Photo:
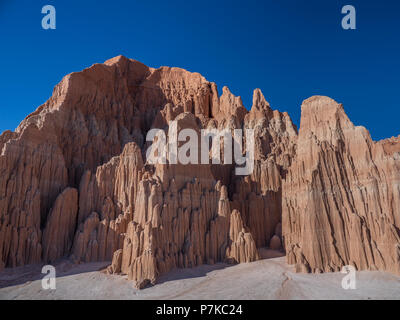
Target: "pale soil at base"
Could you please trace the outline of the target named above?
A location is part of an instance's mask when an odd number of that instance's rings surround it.
[[[76,265],[66,262],[62,262],[57,265],[57,273],[56,290],[42,290],[41,280],[43,276],[40,265],[22,267],[4,270],[0,274],[0,299],[132,299],[256,299],[389,299],[400,299],[400,277],[388,273],[372,271],[356,272],[356,289],[344,290],[341,285],[342,280],[345,274],[337,273],[315,274],[303,274],[295,273],[292,266],[287,265],[284,257],[277,257],[246,264],[232,265],[222,264],[212,265],[204,265],[196,268],[175,270],[161,277],[156,285],[140,290],[134,288],[132,281],[128,281],[126,276],[106,274],[103,270],[110,263],[91,263]]]

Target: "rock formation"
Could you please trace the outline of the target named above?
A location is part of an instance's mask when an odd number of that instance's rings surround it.
[[[76,189],[72,188],[66,188],[56,199],[53,207],[48,216],[46,226],[44,229],[42,243],[43,253],[42,251],[43,260],[53,262],[67,254],[68,254],[71,248],[75,231],[78,206],[78,193]]]
[[[343,265],[353,265],[358,269],[385,270],[400,274],[400,144],[399,138],[373,142],[367,130],[363,127],[355,127],[346,115],[342,106],[329,98],[316,96],[303,101],[300,129],[297,144],[297,151],[284,182],[283,193],[283,235],[285,240],[288,263],[295,263],[298,270],[312,272],[339,271]]]
[[[294,263],[299,271],[317,272],[338,270],[342,265],[351,264],[360,269],[375,269],[399,272],[400,189],[399,184],[400,138],[394,138],[374,143],[365,129],[353,126],[340,105],[327,97],[312,97],[304,102],[299,135],[288,114],[273,110],[258,88],[254,92],[252,109],[248,112],[241,100],[224,87],[220,97],[216,86],[200,75],[177,68],[150,68],[136,61],[120,56],[67,76],[55,88],[51,98],[21,122],[15,132],[7,131],[0,135],[0,268],[43,262],[53,262],[63,257],[70,257],[74,262],[111,261],[108,272],[126,274],[140,288],[157,281],[158,276],[174,268],[185,268],[224,261],[234,263],[250,262],[260,258],[258,248],[265,247],[286,251],[289,263]],[[253,172],[247,176],[237,176],[233,164],[150,164],[146,158],[146,151],[150,144],[146,139],[147,132],[154,127],[168,132],[171,120],[175,120],[179,129],[255,129],[255,160]]]

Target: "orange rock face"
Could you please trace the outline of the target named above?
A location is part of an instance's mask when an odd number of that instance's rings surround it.
[[[288,114],[272,110],[259,89],[255,89],[251,111],[247,111],[241,100],[224,87],[220,97],[214,83],[209,82],[200,75],[177,68],[150,68],[136,61],[119,56],[79,72],[68,75],[55,87],[52,97],[24,120],[14,132],[6,131],[0,137],[0,269],[40,262],[53,262],[62,257],[69,257],[76,262],[111,261],[108,272],[126,274],[140,288],[157,281],[158,276],[174,268],[185,268],[225,261],[233,263],[251,262],[260,258],[258,248],[265,247],[280,250],[286,249],[289,262],[297,265],[298,269],[312,272],[338,270],[343,264],[352,264],[361,269],[379,269],[399,272],[399,255],[400,193],[399,181],[400,141],[396,138],[374,143],[365,129],[352,126],[341,106],[329,98],[314,97],[304,101],[299,135]],[[171,120],[176,121],[179,130],[189,128],[199,132],[203,129],[255,129],[254,171],[248,176],[235,176],[235,164],[150,164],[146,158],[146,135],[151,128],[158,128],[168,132]]]
[[[373,142],[366,128],[354,126],[346,115],[341,105],[326,97],[313,97],[303,102],[300,130],[297,145],[297,151],[285,180],[283,190],[283,233],[289,263],[295,263],[298,270],[313,272],[340,270],[343,265],[352,265],[359,269],[385,270],[400,273],[400,159],[399,155],[400,145],[398,139]]]

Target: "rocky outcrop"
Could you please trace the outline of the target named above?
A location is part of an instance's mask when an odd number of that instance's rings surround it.
[[[52,97],[24,120],[15,132],[5,131],[0,138],[1,197],[0,202],[0,258],[5,266],[10,267],[43,261],[54,261],[69,254],[75,262],[110,260],[115,257],[111,270],[125,272],[141,286],[147,281],[154,282],[159,274],[176,267],[187,267],[205,263],[213,263],[231,258],[236,262],[250,261],[258,258],[255,241],[265,244],[271,236],[258,235],[254,241],[246,222],[268,220],[267,206],[259,205],[259,209],[250,215],[249,207],[237,208],[231,219],[231,213],[234,208],[230,195],[240,193],[237,198],[249,203],[254,195],[262,197],[262,189],[252,186],[243,191],[234,185],[233,165],[199,165],[195,166],[163,165],[147,165],[143,159],[149,143],[144,140],[150,128],[168,129],[170,120],[177,120],[181,128],[193,128],[199,131],[204,128],[243,128],[247,112],[242,103],[240,97],[236,97],[225,87],[220,98],[215,84],[209,82],[200,75],[177,68],[162,67],[154,69],[120,56],[82,71],[68,75],[55,87]],[[280,220],[280,214],[272,209],[275,218],[268,223],[271,231]],[[231,232],[231,223],[240,224],[235,232]],[[120,264],[122,269],[114,268]]]
[[[277,225],[280,224],[282,215],[282,179],[284,179],[296,149],[297,130],[287,113],[281,113],[278,111],[273,111],[268,103],[259,89],[255,89],[253,96],[253,105],[250,112],[244,117],[244,128],[251,128],[255,130],[255,162],[253,174],[244,177],[236,178],[234,192],[232,197],[233,203],[233,208],[238,210],[243,214],[245,223],[249,228],[255,240],[258,247],[269,246],[271,238],[274,236]],[[263,215],[258,213],[263,211]]]
[[[302,106],[301,124],[297,144],[297,152],[284,183],[283,194],[283,233],[289,263],[294,263],[299,271],[317,272],[326,271],[339,271],[343,265],[352,265],[359,269],[384,270],[400,273],[400,163],[398,154],[400,147],[397,139],[373,142],[367,130],[362,127],[355,127],[347,117],[342,106],[329,98],[316,96],[306,100]]]
[[[134,203],[139,183],[142,177],[143,172],[143,162],[140,148],[134,142],[126,143],[120,156],[113,157],[110,161],[98,167],[94,175],[90,171],[86,171],[81,180],[79,188],[80,194],[78,222],[72,255],[75,260],[88,262],[95,261],[107,261],[112,259],[115,250],[122,248],[123,240],[122,234],[126,232],[127,228],[128,222],[132,220],[134,209]]]
[[[227,260],[236,263],[251,262],[260,259],[259,253],[258,253],[256,245],[251,233],[246,229],[244,225],[240,214],[237,210],[233,210],[230,219],[230,233],[229,231],[230,244],[227,250]]]
[[[136,61],[120,56],[79,72],[68,75],[55,87],[52,97],[24,120],[14,132],[6,131],[0,137],[0,269],[44,261],[51,262],[68,255],[74,262],[111,261],[108,272],[126,274],[141,288],[157,281],[159,275],[175,268],[184,268],[225,261],[233,263],[251,262],[260,258],[258,249],[262,247],[286,251],[289,263],[295,263],[298,270],[315,272],[338,270],[343,264],[352,264],[361,269],[379,269],[399,272],[399,184],[400,138],[394,138],[374,143],[365,129],[353,126],[340,105],[327,97],[314,97],[304,101],[299,135],[288,114],[273,110],[259,89],[254,90],[252,108],[248,112],[241,100],[224,87],[220,97],[216,86],[200,75],[177,68],[150,68]],[[255,133],[254,170],[247,176],[236,176],[234,164],[174,164],[171,160],[165,164],[152,164],[146,157],[146,151],[151,143],[145,140],[150,129],[158,128],[167,133],[174,119],[179,130],[190,128],[199,133],[202,129],[253,129]]]
[[[78,209],[78,191],[73,188],[67,188],[58,196],[52,209],[51,209],[47,219],[47,223],[43,233],[42,245],[43,249],[42,255],[45,262],[53,262],[69,253],[72,245],[75,231],[75,227]]]

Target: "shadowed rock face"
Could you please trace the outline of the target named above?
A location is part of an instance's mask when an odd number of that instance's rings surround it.
[[[5,131],[0,138],[0,268],[40,262],[50,262],[68,255],[76,262],[113,261],[107,271],[127,274],[139,288],[155,282],[160,274],[175,268],[182,268],[223,261],[235,263],[248,262],[259,259],[258,248],[268,246],[278,250],[284,242],[290,263],[296,263],[299,270],[314,272],[336,270],[346,263],[364,269],[373,268],[399,272],[399,254],[400,192],[399,181],[400,141],[395,138],[374,143],[365,129],[352,126],[340,105],[327,97],[314,97],[304,101],[299,135],[287,113],[273,111],[259,89],[255,89],[251,111],[246,111],[241,100],[224,87],[222,95],[218,96],[217,87],[199,74],[176,68],[150,68],[136,61],[120,56],[79,72],[68,75],[55,87],[52,97],[21,123],[15,132]],[[253,174],[247,176],[235,176],[234,165],[151,165],[145,162],[146,134],[153,127],[167,131],[170,120],[176,120],[179,129],[240,129],[251,128],[255,130],[255,161]]]

